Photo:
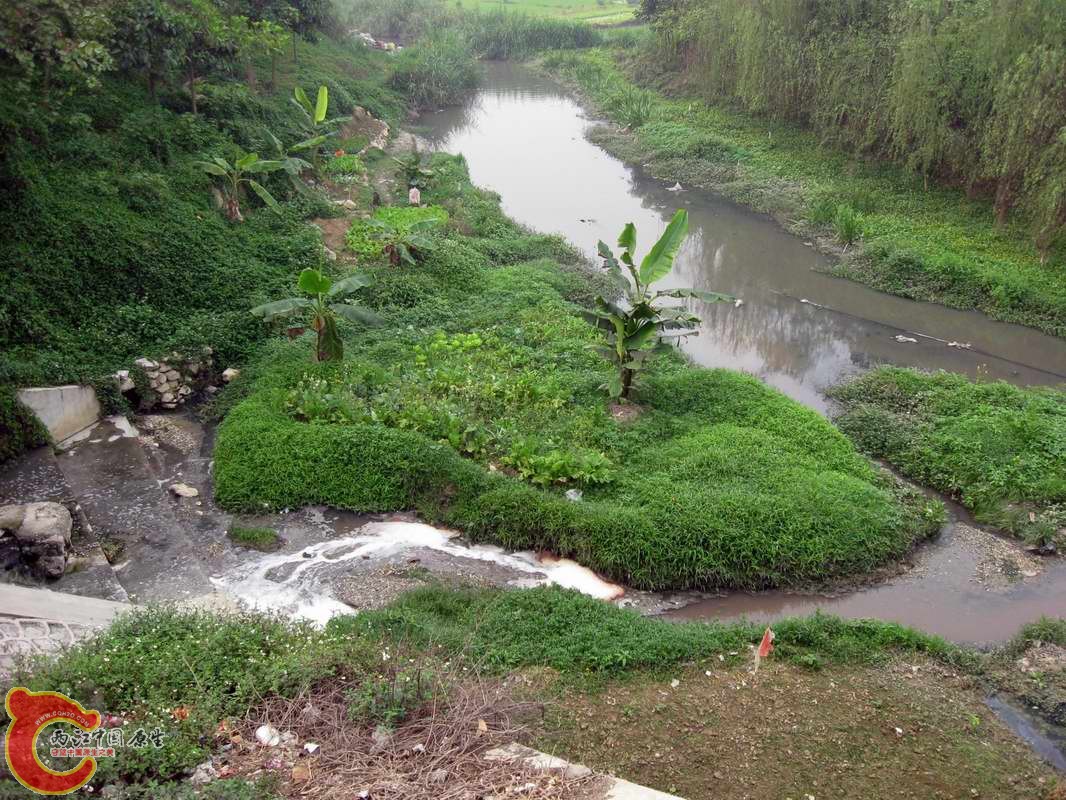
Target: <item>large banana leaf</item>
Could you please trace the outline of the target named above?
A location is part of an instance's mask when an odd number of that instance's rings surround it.
[[[310,268],[306,268],[300,272],[298,279],[298,286],[300,290],[308,294],[316,295],[329,293],[332,286],[332,281],[317,270]]]
[[[631,254],[636,248],[636,229],[634,223],[630,222],[625,225],[618,239],[618,246]]]
[[[267,189],[256,181],[249,179],[248,184],[257,195],[271,208],[276,211],[280,210],[279,205],[276,200]]]
[[[202,161],[195,161],[194,164],[201,169],[213,175],[224,177],[227,176],[227,171],[218,165],[212,162]]]
[[[323,85],[319,89],[314,114],[314,120],[315,124],[319,124],[325,119],[328,108],[328,90],[327,86]]]
[[[333,298],[345,295],[364,287],[371,285],[372,281],[370,277],[362,274],[356,273],[333,284],[327,293],[328,297]]]
[[[381,317],[368,309],[356,305],[344,303],[336,303],[329,307],[338,315],[349,321],[359,323],[366,325],[380,325],[382,321]]]
[[[294,152],[298,152],[314,148],[320,145],[326,141],[327,137],[323,135],[319,135],[297,143],[290,148],[290,151]]]
[[[290,316],[295,312],[311,306],[311,301],[305,298],[287,298],[261,305],[251,309],[251,313],[256,316],[261,317],[268,322]]]
[[[677,253],[687,234],[688,218],[686,209],[678,210],[662,235],[641,262],[639,276],[642,283],[647,286],[666,276],[671,270]]]
[[[257,155],[256,157],[257,160],[244,169],[245,172],[252,173],[258,173],[271,172],[284,168],[283,162],[279,160],[259,160]]]
[[[730,295],[716,292],[699,290],[691,288],[677,288],[675,289],[663,290],[655,293],[655,298],[667,297],[676,298],[693,298],[702,300],[706,302],[734,302],[736,298]]]

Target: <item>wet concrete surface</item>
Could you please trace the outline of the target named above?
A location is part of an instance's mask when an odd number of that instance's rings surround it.
[[[696,304],[695,311],[705,320],[699,334],[682,345],[697,363],[748,371],[805,404],[826,411],[823,389],[854,372],[881,363],[949,370],[1025,384],[1055,384],[1066,381],[1066,341],[1024,327],[993,321],[984,315],[896,297],[824,273],[828,259],[771,220],[704,191],[670,191],[670,185],[616,159],[586,139],[591,121],[577,102],[553,81],[516,64],[488,63],[483,87],[469,105],[425,115],[418,120],[419,130],[433,147],[465,155],[474,182],[499,193],[507,214],[538,231],[560,233],[592,258],[599,239],[613,244],[626,221],[637,225],[640,252],[651,246],[677,208],[689,210],[690,234],[679,255],[671,284],[730,293],[744,299],[744,306]],[[899,343],[894,337],[904,332],[918,341]],[[948,346],[951,341],[970,345],[970,350]]]

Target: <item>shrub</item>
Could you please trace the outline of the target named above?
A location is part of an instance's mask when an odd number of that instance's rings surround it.
[[[47,443],[49,439],[47,431],[32,412],[20,402],[13,386],[0,384],[0,464],[17,456],[30,449]]]
[[[859,239],[862,233],[862,226],[861,217],[850,205],[842,204],[837,206],[833,221],[834,228],[838,239],[842,244],[849,245]]]

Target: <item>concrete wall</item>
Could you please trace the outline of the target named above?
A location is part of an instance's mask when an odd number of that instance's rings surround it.
[[[98,422],[101,416],[102,409],[93,389],[87,386],[69,385],[56,387],[30,388],[19,390],[18,395],[21,402],[33,411],[48,430],[56,444]]]

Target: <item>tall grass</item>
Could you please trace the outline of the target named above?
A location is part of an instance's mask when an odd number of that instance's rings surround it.
[[[593,47],[603,43],[603,33],[585,22],[537,17],[522,13],[500,11],[474,12],[453,8],[438,0],[347,0],[346,12],[350,27],[368,31],[377,36],[410,43],[446,30],[460,33],[467,37],[472,54],[479,58],[496,59],[521,59],[546,50]]]
[[[527,57],[535,53],[551,49],[569,49],[593,47],[601,43],[602,35],[598,30],[582,22],[534,17],[524,14],[496,11],[465,16],[466,27],[470,30],[475,50],[481,57],[501,60]]]
[[[480,69],[472,52],[469,38],[462,32],[444,30],[419,42],[417,46],[406,49],[399,55],[389,82],[392,87],[404,93],[415,106],[423,108],[437,107],[457,103],[479,83]]]

